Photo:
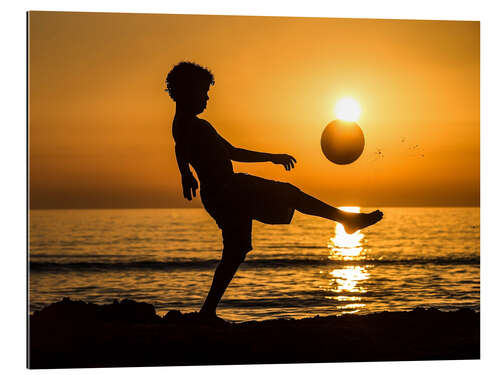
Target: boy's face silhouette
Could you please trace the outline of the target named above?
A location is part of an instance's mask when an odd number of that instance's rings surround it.
[[[203,85],[198,87],[197,87],[186,93],[179,98],[178,103],[185,110],[195,115],[202,113],[206,108],[207,102],[209,98],[208,92],[210,85]]]

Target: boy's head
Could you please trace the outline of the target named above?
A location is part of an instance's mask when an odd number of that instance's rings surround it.
[[[197,64],[189,62],[179,62],[168,74],[166,80],[166,90],[175,102],[184,109],[199,114],[205,109],[208,98],[207,92],[214,83],[214,78],[211,72],[207,69]]]

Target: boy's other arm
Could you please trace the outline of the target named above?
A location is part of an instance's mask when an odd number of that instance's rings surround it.
[[[269,161],[275,164],[279,164],[283,165],[286,170],[291,170],[294,166],[297,161],[293,156],[286,154],[276,154],[266,153],[254,151],[249,150],[232,146],[228,141],[221,137],[222,141],[226,144],[231,160],[239,162],[265,162]]]
[[[192,197],[196,197],[196,191],[198,188],[198,183],[191,171],[189,167],[189,163],[187,157],[186,158],[187,152],[179,143],[176,143],[175,148],[176,159],[181,176],[181,181],[183,189],[183,195],[187,200],[192,200]]]

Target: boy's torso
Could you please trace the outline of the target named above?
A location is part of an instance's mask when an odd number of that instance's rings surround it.
[[[187,119],[180,119],[176,117],[173,123],[172,133],[176,144],[181,144],[187,152],[186,157],[197,173],[202,189],[211,189],[219,185],[221,181],[226,179],[234,174],[228,148],[222,138],[208,121],[195,117]]]

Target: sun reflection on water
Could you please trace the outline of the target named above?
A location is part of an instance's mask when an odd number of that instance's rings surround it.
[[[348,266],[341,269],[335,269],[329,273],[332,277],[330,284],[332,287],[331,291],[339,293],[345,292],[354,293],[365,293],[366,289],[362,286],[358,285],[360,281],[367,280],[370,276],[365,267],[361,266]]]
[[[367,292],[363,282],[371,277],[366,265],[352,265],[352,262],[366,259],[366,249],[363,245],[365,235],[359,231],[352,234],[347,234],[342,224],[337,223],[335,229],[335,236],[329,239],[328,247],[330,250],[329,259],[339,262],[347,261],[351,264],[337,268],[329,272],[330,277],[328,291],[334,294],[325,298],[335,300],[340,303],[337,309],[342,310],[342,313],[355,313],[366,304],[361,303],[362,299],[361,295]],[[339,207],[345,211],[359,213],[361,207]]]
[[[348,261],[365,259],[366,257],[363,245],[364,234],[359,230],[352,234],[347,234],[342,224],[336,222],[335,231],[335,236],[330,239],[328,245],[330,252],[329,258],[333,260],[339,260]],[[358,213],[360,212],[360,207],[340,207],[343,211]]]

